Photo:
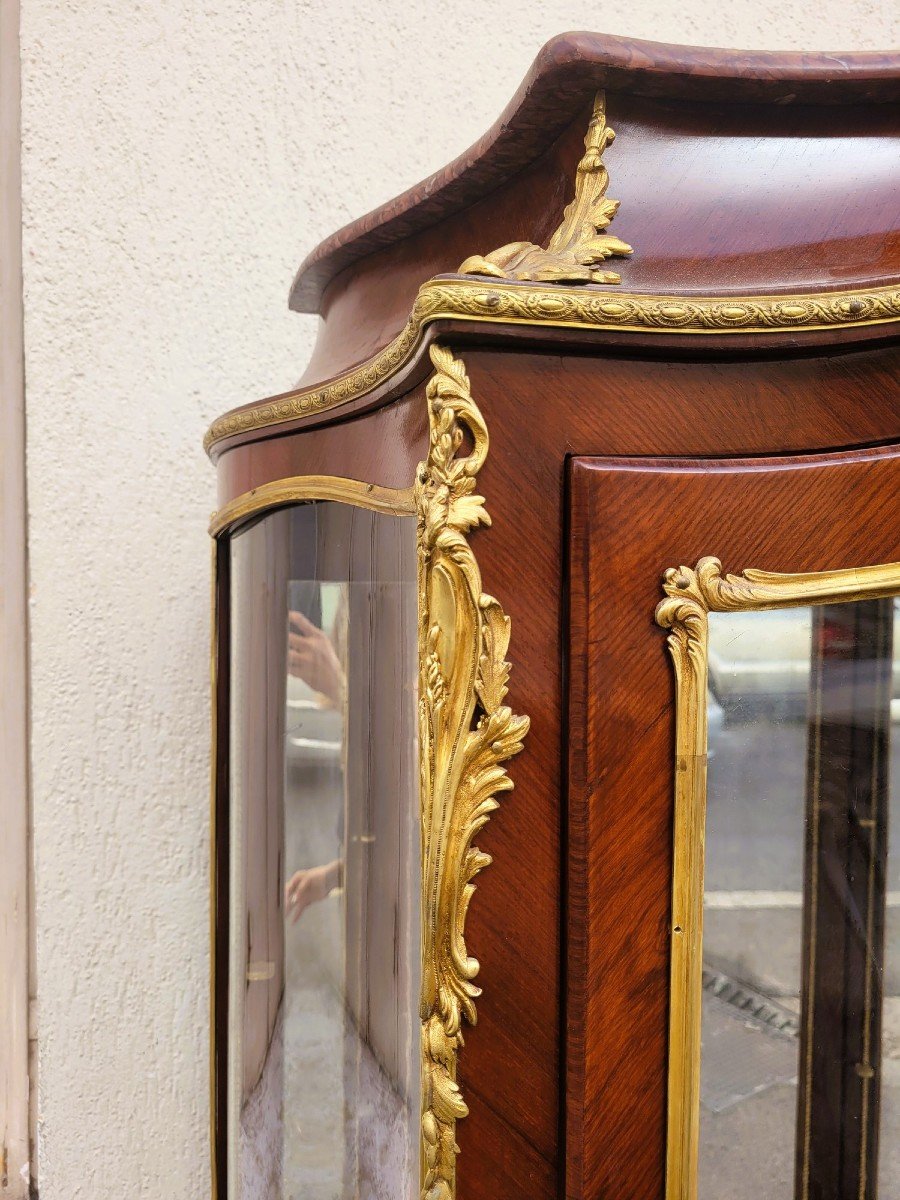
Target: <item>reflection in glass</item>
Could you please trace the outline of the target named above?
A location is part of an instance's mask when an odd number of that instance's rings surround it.
[[[897,602],[890,599],[792,609],[709,614],[710,697],[704,913],[699,1193],[702,1200],[875,1200],[900,1200],[900,791],[898,785],[900,694],[900,623]]]
[[[415,523],[328,501],[281,508],[242,530],[231,538],[230,905],[228,1031],[228,1200],[410,1200],[418,1191],[419,1074],[420,864],[416,730],[417,637]]]

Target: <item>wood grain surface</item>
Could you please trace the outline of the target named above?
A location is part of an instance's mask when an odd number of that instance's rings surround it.
[[[575,459],[571,464],[569,724],[568,729],[568,929],[567,1196],[571,1200],[662,1200],[664,1191],[665,1117],[667,1054],[668,937],[673,829],[674,672],[654,617],[664,568],[716,554],[727,572],[753,567],[790,573],[900,561],[900,449],[895,447],[837,455],[724,461],[680,461]]]

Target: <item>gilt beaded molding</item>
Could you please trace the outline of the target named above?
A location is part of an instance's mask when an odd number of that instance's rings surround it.
[[[366,362],[325,385],[303,389],[226,414],[214,421],[203,440],[207,451],[226,438],[262,430],[346,404],[372,391],[414,358],[428,325],[443,319],[540,327],[692,335],[765,334],[792,330],[798,333],[834,328],[872,325],[900,321],[900,289],[896,285],[862,290],[767,296],[695,297],[643,295],[547,284],[489,283],[485,280],[439,277],[423,283],[404,329],[393,341]]]

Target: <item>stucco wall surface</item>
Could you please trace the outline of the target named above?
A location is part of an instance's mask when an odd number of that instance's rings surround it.
[[[32,656],[32,722],[39,1047],[39,1170],[41,1200],[194,1200],[207,1194],[208,1097],[208,547],[204,528],[214,502],[213,472],[200,450],[204,428],[219,411],[289,386],[299,375],[313,335],[313,320],[287,313],[286,296],[295,265],[319,238],[440,166],[479,136],[502,108],[543,41],[564,29],[585,28],[686,43],[768,48],[881,48],[898,41],[894,0],[673,4],[660,0],[449,2],[345,0],[341,5],[290,0],[88,0],[22,0],[24,253]]]

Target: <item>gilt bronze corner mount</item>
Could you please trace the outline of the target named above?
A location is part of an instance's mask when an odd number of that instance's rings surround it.
[[[510,666],[506,659],[511,624],[497,600],[482,591],[480,571],[468,540],[469,531],[490,523],[483,498],[475,493],[476,478],[488,452],[488,429],[472,396],[463,364],[438,344],[429,350],[435,373],[427,385],[430,435],[428,456],[417,471],[420,692],[420,746],[423,841],[423,969],[421,1003],[423,1071],[422,1124],[422,1200],[452,1200],[455,1194],[456,1122],[469,1112],[456,1081],[456,1059],[463,1042],[462,1019],[475,1023],[478,961],[469,954],[464,938],[465,917],[474,888],[472,879],[491,859],[471,844],[498,804],[497,795],[513,787],[502,763],[520,751],[530,723],[504,703]],[[459,456],[466,431],[471,436],[472,450]]]
[[[632,247],[620,239],[605,232],[619,208],[619,202],[606,197],[610,176],[603,160],[604,153],[616,135],[606,122],[605,92],[599,91],[595,96],[592,115],[585,139],[585,152],[577,166],[574,198],[564,211],[562,222],[545,248],[529,242],[510,243],[482,256],[470,256],[460,265],[459,274],[479,275],[519,281],[618,284],[622,280],[618,273],[597,266],[612,257],[632,255]]]

